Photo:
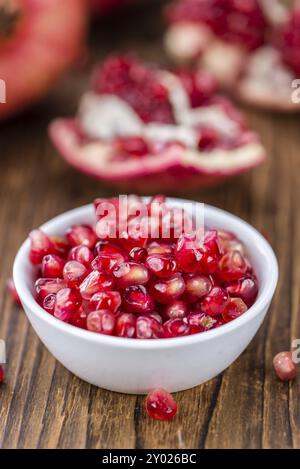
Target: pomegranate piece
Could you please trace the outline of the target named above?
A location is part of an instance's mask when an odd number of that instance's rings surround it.
[[[210,292],[203,300],[201,304],[201,308],[204,313],[212,317],[217,316],[223,313],[227,305],[229,300],[229,296],[226,290],[220,287],[214,287]]]
[[[116,321],[116,317],[111,311],[107,310],[97,310],[99,311],[94,311],[89,314],[87,318],[87,329],[91,331],[106,335],[113,335],[114,330]]]
[[[182,272],[189,273],[194,273],[199,267],[200,262],[202,258],[202,254],[199,248],[196,243],[195,235],[184,234],[178,239],[174,254],[179,268]]]
[[[238,298],[230,298],[230,299],[227,304],[224,311],[223,310],[222,316],[225,322],[229,322],[244,314],[248,309],[246,304],[244,303],[242,299]]]
[[[31,245],[30,249],[29,258],[32,264],[37,265],[41,263],[43,259],[43,257],[47,255],[55,252],[55,246],[47,235],[40,229],[36,229],[31,232],[29,236],[30,237]]]
[[[115,144],[116,148],[116,153],[119,154],[123,154],[132,156],[141,157],[147,155],[149,152],[149,148],[147,144],[143,138],[139,137],[129,137],[125,138],[118,138]]]
[[[212,287],[212,282],[210,278],[206,276],[198,274],[195,275],[191,274],[187,274],[184,278],[186,287],[185,294],[185,298],[189,303],[193,303],[205,296],[211,291]]]
[[[62,277],[62,275],[65,263],[64,259],[63,259],[58,256],[53,254],[49,254],[49,255],[44,256],[42,260],[41,269],[42,276],[48,278],[57,278]]]
[[[238,297],[242,299],[249,309],[251,307],[256,299],[258,292],[258,288],[257,281],[252,278],[245,278],[229,284],[225,287],[227,291],[231,297]]]
[[[113,276],[117,281],[119,288],[125,288],[129,286],[136,285],[142,285],[146,284],[149,280],[149,273],[147,268],[142,264],[136,262],[130,261],[122,263],[116,267],[113,271]]]
[[[146,313],[152,311],[154,307],[154,303],[146,288],[142,285],[133,285],[135,286],[130,286],[125,289],[123,293],[123,305],[126,311],[133,313]]]
[[[187,316],[188,312],[188,308],[186,302],[178,300],[166,306],[163,312],[163,315],[166,320],[171,319],[181,319]]]
[[[35,289],[38,296],[42,301],[47,295],[48,295],[52,293],[56,294],[58,291],[66,287],[66,284],[64,280],[59,278],[55,279],[49,278],[39,278],[35,283]]]
[[[49,313],[49,314],[54,315],[54,311],[56,303],[56,294],[54,293],[49,293],[44,299],[42,305],[43,309]]]
[[[106,292],[99,292],[94,294],[91,298],[89,302],[88,306],[91,311],[102,310],[108,310],[112,312],[112,313],[116,313],[119,308],[121,304],[121,296],[119,292],[115,291],[108,291]]]
[[[82,306],[80,306],[80,308],[74,312],[73,313],[70,319],[69,323],[73,325],[82,329],[87,329],[87,317],[88,313],[86,309]]]
[[[160,303],[164,304],[168,304],[179,298],[183,293],[185,289],[185,283],[181,274],[177,273],[172,277],[168,279],[161,279],[154,282],[151,286],[151,292],[154,299]]]
[[[136,324],[136,339],[158,339],[164,337],[164,329],[161,323],[154,318],[147,315],[142,315],[137,317]]]
[[[138,263],[144,263],[148,254],[146,249],[145,248],[135,247],[130,251],[129,256],[132,260]]]
[[[109,291],[113,290],[114,282],[113,278],[105,274],[98,271],[92,271],[84,280],[80,285],[80,294],[84,300],[90,300],[93,295],[101,291]]]
[[[90,226],[86,225],[75,225],[68,230],[66,234],[67,238],[69,242],[72,247],[77,246],[82,246],[80,245],[86,246],[91,249],[93,248],[95,244],[97,239],[96,235],[94,231]]]
[[[247,263],[242,254],[238,251],[234,250],[224,255],[220,261],[219,266],[220,273],[224,281],[232,281],[240,279],[241,277],[245,277],[247,270]]]
[[[82,264],[76,261],[68,261],[65,265],[63,271],[63,277],[68,287],[75,288],[79,288],[80,285],[88,274],[88,269]]]
[[[171,319],[165,322],[163,326],[165,338],[171,338],[176,337],[185,336],[190,334],[190,329],[189,324],[187,318],[182,318],[184,319]]]
[[[11,297],[15,304],[20,305],[21,305],[21,302],[14,283],[13,278],[9,278],[7,281],[7,289],[10,294]]]
[[[116,326],[115,330],[117,337],[135,338],[136,334],[136,319],[137,319],[135,315],[130,313],[122,313],[121,315],[117,317],[116,322]]]
[[[2,366],[0,364],[0,386],[2,382],[3,384],[4,378],[4,371]]]
[[[94,258],[94,256],[92,252],[87,246],[81,245],[80,246],[76,246],[72,248],[69,252],[68,256],[68,260],[71,261],[71,260],[76,261],[85,266],[86,268],[90,268],[90,265]]]
[[[206,331],[216,327],[217,321],[217,319],[211,317],[201,312],[199,312],[195,311],[190,313],[187,319],[188,319],[189,329],[191,334],[193,334]]]
[[[281,352],[276,355],[273,360],[274,369],[277,376],[281,381],[288,381],[293,380],[296,376],[296,365],[293,361],[292,357],[292,353],[288,351],[284,352]]]
[[[77,291],[69,288],[63,288],[57,292],[55,305],[54,310],[54,316],[62,321],[67,322],[69,321],[73,313],[79,308],[81,304],[81,300],[80,296]]]
[[[156,420],[169,420],[173,419],[176,415],[177,411],[177,407],[176,403],[173,398],[172,395],[165,390],[161,388],[157,388],[149,393],[147,396],[145,403],[147,414],[152,418]]]
[[[110,274],[111,274],[114,268],[123,263],[124,263],[125,259],[120,253],[101,253],[92,261],[91,265],[92,269],[106,272]]]
[[[175,259],[171,255],[165,254],[153,254],[148,256],[146,260],[146,264],[148,268],[152,273],[161,278],[168,278],[172,276],[177,270],[177,264]]]

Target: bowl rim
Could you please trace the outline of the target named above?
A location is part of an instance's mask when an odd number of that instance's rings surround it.
[[[204,204],[205,210],[213,216],[215,214],[232,220],[244,228],[248,233],[250,238],[260,245],[263,252],[268,261],[265,266],[270,279],[261,289],[255,302],[249,309],[247,313],[220,327],[200,333],[187,336],[154,340],[125,338],[100,334],[91,331],[85,330],[64,322],[45,312],[43,309],[36,301],[25,282],[25,273],[21,273],[26,263],[30,264],[28,257],[30,242],[29,237],[24,241],[18,251],[15,258],[13,268],[13,277],[16,289],[26,313],[26,307],[37,317],[48,325],[48,326],[84,340],[123,348],[142,349],[149,349],[158,350],[184,346],[206,341],[229,333],[236,329],[244,326],[263,311],[268,305],[272,299],[278,280],[278,265],[276,257],[272,248],[264,236],[248,223],[239,217],[226,211],[208,204]],[[46,233],[50,229],[52,225],[63,223],[66,218],[72,218],[90,211],[94,204],[89,204],[72,209],[54,217],[40,226]],[[166,200],[176,203],[188,202],[192,200],[169,197]],[[200,202],[193,201],[195,204]]]

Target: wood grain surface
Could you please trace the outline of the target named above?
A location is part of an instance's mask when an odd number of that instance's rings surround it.
[[[300,336],[299,294],[300,290],[300,221],[299,212],[300,190],[300,116],[275,115],[246,109],[251,125],[259,131],[268,151],[268,159],[261,168],[218,187],[193,195],[186,192],[186,196],[226,209],[245,219],[267,235],[278,257],[280,268],[280,280],[271,309],[260,331],[242,356],[223,374],[201,386],[175,395],[179,408],[178,416],[170,424],[150,420],[145,414],[143,397],[127,396],[98,389],[78,379],[57,363],[37,338],[21,309],[13,304],[5,288],[7,278],[10,274],[15,253],[29,231],[59,213],[89,202],[97,196],[107,196],[113,194],[107,188],[70,168],[60,158],[47,138],[47,125],[54,116],[73,114],[79,94],[87,85],[89,68],[96,59],[101,59],[108,51],[136,49],[144,58],[167,63],[161,43],[162,25],[159,14],[158,2],[154,1],[144,11],[140,8],[120,15],[96,25],[90,40],[92,55],[87,69],[73,71],[47,100],[26,115],[0,127],[0,255],[1,263],[0,338],[5,339],[7,346],[6,382],[0,389],[0,448],[267,448],[300,448],[300,378],[292,384],[283,384],[275,378],[272,367],[272,357],[278,351],[289,349],[291,340]]]

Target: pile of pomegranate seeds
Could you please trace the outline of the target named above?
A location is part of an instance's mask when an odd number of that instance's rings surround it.
[[[119,222],[123,215],[118,208],[119,198],[97,199],[95,205],[97,222],[95,226],[79,225],[70,227],[63,238],[48,236],[40,230],[35,230],[30,234],[31,246],[29,257],[32,263],[38,266],[39,277],[35,283],[36,299],[46,312],[67,323],[98,333],[138,339],[153,339],[179,337],[202,332],[219,327],[244,314],[253,304],[259,291],[255,273],[246,255],[244,245],[229,231],[207,229],[201,242],[191,229],[193,221],[186,212],[180,212],[188,231],[176,237],[180,219],[178,209],[169,207],[162,196],[155,196],[145,207],[147,214],[142,220],[136,216],[128,215],[127,224],[135,230],[124,233],[112,232],[119,223],[104,215],[106,203],[110,203],[115,209]],[[161,210],[156,237],[145,237],[140,225],[154,223],[154,213],[158,206]],[[144,202],[136,196],[128,196],[129,214]],[[168,238],[161,237],[168,223],[170,233]]]
[[[293,380],[296,376],[296,365],[293,360],[292,357],[292,353],[288,351],[286,352],[281,352],[276,355],[273,360],[274,369],[277,376],[281,381],[288,381]]]
[[[173,419],[176,415],[177,411],[177,406],[171,394],[161,388],[157,388],[148,394],[145,403],[146,410],[149,416],[154,419],[159,420],[169,420]]]

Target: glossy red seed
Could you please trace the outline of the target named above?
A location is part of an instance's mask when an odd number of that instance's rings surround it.
[[[251,307],[256,299],[258,292],[258,288],[257,281],[252,278],[245,278],[229,284],[226,288],[227,291],[231,297],[237,297],[241,298],[248,307]]]
[[[78,262],[85,266],[85,267],[90,268],[90,265],[94,258],[94,256],[92,252],[87,246],[81,245],[80,246],[76,246],[71,249],[68,254],[68,260],[73,260]]]
[[[188,317],[188,321],[190,329],[190,333],[193,334],[206,331],[207,330],[214,328],[217,322],[217,320],[201,312],[191,312]]]
[[[118,310],[121,304],[121,294],[117,291],[109,291],[105,292],[99,292],[94,294],[91,298],[89,302],[88,306],[91,311],[102,310],[109,310],[114,313]]]
[[[37,265],[41,263],[44,256],[55,252],[55,248],[49,237],[41,230],[37,229],[32,231],[29,236],[31,243],[30,249],[29,258],[32,264]]]
[[[69,242],[72,247],[82,245],[86,246],[91,249],[93,248],[95,244],[97,239],[96,235],[94,231],[90,226],[86,225],[75,225],[68,230],[66,234],[67,238]]]
[[[131,338],[135,338],[136,334],[136,315],[129,313],[122,313],[121,315],[117,317],[116,321],[116,325],[115,332],[117,336],[122,337]]]
[[[217,88],[217,83],[210,74],[202,70],[198,70],[197,72],[189,70],[180,70],[177,74],[181,81],[189,97],[191,106],[194,108],[202,105],[208,101],[215,92]]]
[[[225,281],[232,281],[240,279],[242,277],[244,277],[247,271],[247,264],[242,254],[238,251],[231,251],[224,255],[220,261],[219,265],[220,273],[222,277]]]
[[[52,254],[51,254],[44,256],[42,260],[41,271],[43,277],[50,278],[55,278],[62,277],[63,269],[65,264],[65,260],[56,255]]]
[[[156,339],[164,337],[164,332],[162,324],[154,318],[148,315],[142,315],[138,317],[136,323],[136,339]]]
[[[56,302],[56,294],[54,293],[50,293],[45,297],[43,301],[42,306],[49,314],[54,315],[54,311]]]
[[[173,244],[168,244],[166,243],[153,241],[153,242],[148,245],[147,248],[148,255],[161,254],[172,254],[174,249],[174,248]]]
[[[15,286],[14,282],[12,278],[9,278],[7,281],[7,289],[10,294],[11,297],[15,304],[20,305],[21,305],[21,302],[19,296],[15,287]]]
[[[107,254],[112,253],[122,254],[121,255],[126,258],[126,253],[124,249],[120,246],[119,246],[108,240],[103,239],[97,242],[95,247],[95,251],[96,255],[98,255],[103,253]]]
[[[143,138],[139,137],[129,137],[125,138],[121,138],[117,139],[115,143],[116,147],[116,152],[119,153],[132,156],[141,157],[146,155],[149,153],[149,149],[147,144],[145,140]]]
[[[186,317],[188,313],[188,308],[186,302],[178,300],[166,306],[163,312],[163,315],[166,320],[171,319],[177,319]]]
[[[142,285],[131,286],[126,288],[123,293],[123,305],[126,311],[133,313],[146,313],[152,311],[154,307],[154,303],[146,288]]]
[[[138,263],[144,263],[148,254],[146,249],[145,248],[135,247],[130,251],[129,256],[132,260]]]
[[[149,313],[144,313],[144,316],[150,317],[154,319],[160,323],[161,324],[163,324],[163,320],[162,316],[157,312],[153,311]]]
[[[123,263],[124,263],[125,259],[120,253],[101,253],[92,261],[91,266],[93,270],[97,270],[105,272],[111,274],[114,268]]]
[[[190,332],[189,324],[187,318],[182,318],[184,319],[171,319],[164,323],[163,327],[164,331],[164,334],[166,338],[179,337],[188,335]]]
[[[208,315],[213,317],[222,314],[229,300],[228,294],[226,290],[220,287],[214,287],[210,292],[203,300],[201,304],[201,308],[204,313]]]
[[[200,134],[198,142],[198,147],[200,151],[210,151],[214,149],[217,145],[217,144],[220,139],[220,134],[214,129],[210,127],[202,127],[199,132]]]
[[[65,265],[63,271],[63,277],[66,282],[67,285],[72,288],[78,288],[88,274],[88,269],[82,264],[76,261],[68,261]]]
[[[64,322],[68,322],[74,312],[80,307],[81,303],[81,299],[79,295],[76,290],[73,290],[69,288],[66,288],[59,290],[56,296],[56,301],[54,311],[54,316]]]
[[[175,273],[177,269],[177,265],[176,261],[172,255],[166,254],[153,254],[148,256],[146,260],[146,264],[150,271],[157,276],[161,278],[169,278]]]
[[[188,302],[191,303],[195,302],[201,298],[205,296],[211,291],[212,287],[212,282],[209,277],[202,275],[198,274],[194,275],[193,274],[189,274],[184,277],[186,288],[185,293],[185,297]]]
[[[0,364],[0,385],[4,380],[4,371],[2,366]]]
[[[295,378],[296,376],[296,365],[293,360],[292,353],[288,351],[284,352],[281,352],[276,355],[273,360],[274,369],[277,376],[281,381],[289,381]]]
[[[73,313],[70,319],[69,323],[73,325],[82,329],[87,329],[87,320],[88,312],[86,308],[82,306],[80,308]]]
[[[53,293],[55,294],[60,290],[66,287],[66,283],[63,279],[39,278],[35,283],[35,289],[39,298],[42,300],[49,294]]]
[[[119,288],[125,288],[129,286],[136,285],[142,285],[147,283],[149,279],[149,273],[147,268],[142,264],[135,262],[131,261],[129,262],[125,262],[119,265],[114,269],[113,274],[114,277],[117,281]]]
[[[242,299],[238,298],[230,298],[230,299],[227,304],[224,311],[223,310],[222,316],[225,322],[229,322],[244,314],[247,310],[248,309],[246,304],[244,303]]]
[[[113,278],[105,274],[98,271],[92,271],[84,280],[80,285],[80,294],[84,300],[90,300],[93,295],[98,292],[103,291],[109,291],[113,290],[114,286],[114,282]]]
[[[189,273],[194,273],[198,268],[200,262],[202,258],[202,254],[198,246],[197,247],[196,239],[194,235],[190,235],[184,234],[178,239],[174,254],[176,260],[179,268],[182,272]]]
[[[107,310],[99,310],[90,313],[87,318],[87,329],[94,332],[107,335],[112,335],[114,331],[116,320],[114,314]]]
[[[70,247],[68,242],[65,238],[57,236],[49,236],[50,241],[53,243],[54,247],[54,253],[60,257],[64,259],[67,257]]]
[[[161,279],[154,282],[151,286],[151,293],[154,299],[160,303],[164,304],[168,304],[179,298],[183,293],[185,289],[185,283],[181,274],[177,273],[172,278],[168,279]]]
[[[176,403],[173,398],[172,395],[165,390],[161,388],[157,388],[149,393],[147,396],[145,403],[147,414],[152,418],[158,420],[169,420],[173,419],[176,415],[177,411],[177,407]]]

